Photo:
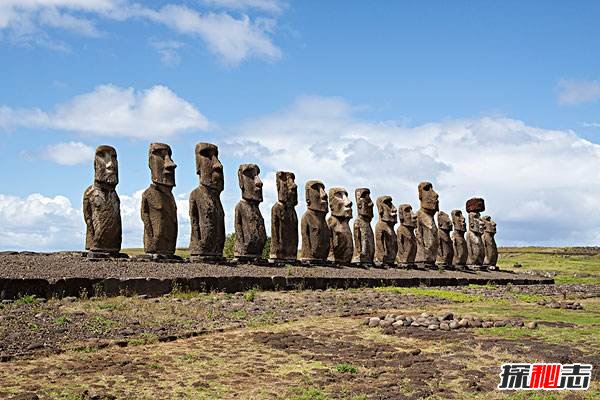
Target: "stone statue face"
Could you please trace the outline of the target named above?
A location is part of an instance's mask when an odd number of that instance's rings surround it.
[[[438,220],[438,227],[442,230],[447,231],[451,231],[453,227],[452,222],[449,215],[446,213],[442,211],[440,211],[437,216]]]
[[[366,188],[358,188],[355,192],[355,197],[357,205],[358,214],[366,220],[371,221],[373,217],[373,207],[374,205],[370,197],[370,190]]]
[[[416,215],[417,214],[413,213],[412,206],[408,204],[403,204],[399,206],[400,212],[400,223],[404,226],[408,227],[409,228],[415,228],[416,226]]]
[[[94,164],[95,174],[95,181],[97,182],[115,186],[118,184],[118,166],[116,150],[112,146],[103,145],[96,148]]]
[[[439,210],[439,198],[438,194],[434,190],[432,184],[429,182],[421,182],[418,187],[419,199],[421,203],[421,208],[429,212],[427,213],[433,214]]]
[[[484,231],[490,233],[495,234],[496,232],[496,223],[492,220],[490,216],[483,216],[481,219],[484,225]]]
[[[469,230],[475,233],[479,234],[483,233],[483,223],[480,218],[480,214],[475,212],[470,212],[468,216],[469,216]]]
[[[339,187],[334,187],[329,190],[329,194],[331,214],[338,217],[352,218],[352,202],[349,200],[347,191],[343,188]]]
[[[386,222],[393,223],[397,223],[397,209],[394,207],[391,196],[382,196],[377,198],[377,204],[378,212],[380,219]]]
[[[297,186],[295,182],[295,174],[291,172],[278,171],[276,174],[276,180],[278,195],[278,201],[284,204],[294,206],[298,204]]]
[[[223,167],[218,158],[218,147],[215,145],[207,143],[198,143],[195,148],[196,172],[200,177],[201,184],[207,187],[215,190],[219,192],[223,192],[224,184]]]
[[[308,209],[315,211],[322,212],[326,213],[328,206],[328,197],[323,183],[319,181],[312,180],[306,182],[305,189],[305,195]]]
[[[161,143],[152,143],[149,148],[149,166],[151,170],[152,179],[153,183],[171,187],[175,186],[175,169],[177,166],[173,161],[171,157],[172,155],[172,151],[169,145]]]
[[[263,184],[259,177],[260,169],[256,164],[243,164],[239,166],[238,175],[239,185],[242,191],[242,198],[246,200],[246,201],[259,203],[263,201],[262,188]]]
[[[464,215],[463,215],[461,210],[453,210],[451,213],[452,219],[452,223],[455,231],[465,232],[466,230],[466,224]]]

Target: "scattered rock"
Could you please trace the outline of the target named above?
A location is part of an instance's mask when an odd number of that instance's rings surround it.
[[[24,393],[11,397],[10,400],[38,400],[39,398],[36,393],[28,392],[26,393]]]
[[[441,320],[444,321],[450,321],[454,319],[454,317],[453,313],[446,313],[442,315],[441,316]]]
[[[435,324],[430,324],[428,327],[429,330],[435,330],[439,329],[439,325]]]
[[[527,322],[526,327],[529,329],[536,329],[537,327],[537,322],[533,321],[528,323]]]
[[[494,327],[502,327],[506,326],[506,322],[504,321],[495,321],[493,324]]]
[[[482,327],[485,328],[490,328],[494,326],[494,323],[491,321],[486,321],[482,323]]]
[[[380,322],[380,318],[378,317],[371,317],[369,321],[368,326],[373,327],[379,326]]]
[[[469,320],[467,318],[463,318],[458,322],[458,326],[461,327],[465,327],[465,328],[469,326]]]
[[[440,329],[445,331],[449,331],[450,330],[450,326],[449,325],[447,322],[441,322],[439,326]]]
[[[452,330],[458,329],[459,327],[459,323],[456,321],[454,320],[449,323],[449,328]]]
[[[62,301],[67,302],[73,302],[77,301],[77,297],[71,296],[67,296],[62,299]]]

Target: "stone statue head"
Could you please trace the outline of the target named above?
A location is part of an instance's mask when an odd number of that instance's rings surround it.
[[[262,188],[263,184],[259,177],[260,169],[256,164],[241,164],[238,169],[238,177],[239,185],[242,191],[242,198],[250,202],[261,203],[263,200]]]
[[[115,186],[118,184],[118,166],[116,150],[112,147],[107,145],[101,145],[96,148],[94,161],[95,177],[95,181],[104,184]]]
[[[397,209],[394,207],[391,196],[381,196],[377,198],[376,202],[380,219],[386,222],[395,224],[397,221]]]
[[[461,232],[465,232],[466,230],[466,224],[464,215],[463,215],[461,210],[455,209],[456,210],[452,210],[451,215],[452,219],[452,223],[455,231]]]
[[[497,233],[496,232],[496,224],[491,218],[491,217],[486,215],[486,216],[481,217],[481,221],[483,222],[484,226],[484,231],[493,234]]]
[[[449,215],[446,213],[442,211],[440,211],[437,216],[439,229],[443,230],[448,232],[452,230],[453,226],[452,222]]]
[[[370,190],[367,188],[359,188],[355,190],[355,197],[357,205],[358,215],[362,217],[366,220],[371,221],[373,217],[373,207],[374,205],[370,197]]]
[[[402,204],[399,206],[400,212],[400,223],[404,226],[408,227],[409,228],[415,228],[416,226],[416,215],[413,211],[412,206],[409,204]]]
[[[298,204],[297,186],[295,182],[295,174],[291,172],[279,171],[276,174],[276,181],[278,196],[278,201],[284,204],[294,206]]]
[[[326,213],[328,206],[328,197],[325,191],[325,187],[323,183],[319,181],[315,180],[308,180],[305,185],[305,196],[307,204],[308,209],[315,211]]]
[[[172,155],[172,151],[169,145],[161,143],[152,143],[149,147],[149,167],[151,171],[152,182],[156,184],[172,187],[175,186],[175,169],[177,166],[173,161],[171,157]]]
[[[352,202],[349,200],[347,190],[341,187],[334,187],[329,189],[329,203],[332,215],[337,217],[352,218]]]
[[[474,233],[479,234],[483,233],[483,224],[480,218],[480,214],[477,212],[469,212],[468,216],[469,218],[469,230],[473,232]]]
[[[195,148],[196,172],[200,177],[200,182],[202,185],[215,190],[219,192],[223,192],[224,185],[223,166],[218,158],[218,148],[216,145],[208,143],[198,143]]]
[[[421,203],[421,208],[426,211],[430,214],[435,214],[439,209],[439,197],[433,188],[432,183],[428,182],[421,182],[418,186],[419,199]]]

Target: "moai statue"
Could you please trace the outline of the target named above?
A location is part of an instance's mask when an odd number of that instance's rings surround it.
[[[189,211],[191,227],[190,252],[190,258],[194,261],[224,261],[223,252],[225,240],[225,231],[224,212],[220,197],[224,187],[223,166],[218,158],[218,146],[208,143],[198,143],[195,148],[196,173],[199,177],[199,186],[190,193],[189,204]]]
[[[267,239],[264,221],[259,208],[259,204],[263,201],[262,188],[263,184],[259,177],[260,169],[256,164],[241,164],[238,169],[238,179],[240,188],[242,192],[242,198],[235,208],[235,234],[234,255],[237,260],[242,261],[251,261],[260,259]]]
[[[451,213],[453,228],[452,236],[454,256],[452,262],[453,266],[463,267],[467,265],[468,253],[467,243],[464,236],[466,231],[466,226],[465,219],[461,211],[455,208]]]
[[[329,254],[330,238],[330,230],[325,219],[328,206],[328,197],[323,183],[316,180],[311,180],[306,182],[305,189],[305,196],[307,204],[307,209],[301,220],[302,251],[301,255],[301,259],[304,263],[311,264],[316,264],[325,262]]]
[[[479,267],[483,265],[485,254],[484,245],[482,239],[483,227],[483,223],[480,218],[480,212],[485,210],[484,200],[480,198],[474,198],[467,201],[466,205],[466,209],[468,213],[469,223],[469,230],[467,233],[467,242],[468,254],[467,265]]]
[[[496,233],[496,223],[492,220],[490,216],[483,216],[481,219],[484,225],[484,231],[482,237],[485,253],[483,265],[488,266],[495,267],[497,263],[498,256],[498,252],[496,243],[494,237]]]
[[[371,226],[371,222],[373,218],[373,203],[370,197],[370,190],[366,188],[359,188],[355,190],[355,197],[357,205],[358,215],[354,223],[353,229],[354,249],[352,261],[353,263],[369,265],[373,263],[375,248],[374,234]]]
[[[349,225],[349,221],[352,217],[352,203],[349,199],[346,189],[339,187],[334,187],[329,190],[329,203],[331,214],[327,221],[331,236],[330,238],[329,261],[344,263],[351,263],[353,252],[353,236]]]
[[[397,230],[397,236],[398,248],[396,261],[403,266],[409,266],[414,264],[417,250],[417,244],[415,235],[416,221],[416,215],[412,210],[412,206],[408,204],[402,204],[399,206],[400,224]]]
[[[295,208],[298,202],[297,186],[295,182],[295,175],[291,172],[278,171],[276,174],[276,180],[278,196],[278,200],[273,206],[271,210],[271,236],[270,261],[275,262],[295,262],[297,258],[298,246],[298,220]]]
[[[166,258],[179,259],[175,254],[178,229],[177,218],[177,209],[172,190],[175,185],[175,171],[176,165],[171,158],[172,151],[169,145],[161,143],[152,143],[149,147],[149,164],[152,182],[149,188],[142,193],[141,216],[144,226],[144,252],[154,258]]]
[[[421,264],[428,266],[435,265],[439,243],[438,232],[434,217],[439,209],[438,195],[434,190],[431,182],[421,182],[418,187],[419,198],[420,202],[420,208],[417,213],[416,239],[417,243],[417,252],[415,262]]]
[[[394,231],[394,226],[397,221],[397,211],[393,204],[391,196],[379,196],[376,201],[378,210],[379,218],[375,228],[375,248],[374,261],[376,266],[394,266],[397,252],[397,237]]]
[[[116,150],[110,146],[103,145],[96,148],[94,163],[95,176],[93,185],[89,186],[84,193],[83,200],[83,213],[85,222],[87,226],[85,247],[88,252],[88,259],[112,257],[128,257],[120,253],[122,238],[122,227],[120,211],[120,201],[115,189],[118,183],[118,166]]]
[[[440,266],[449,267],[452,265],[454,255],[453,244],[449,233],[453,230],[453,225],[449,215],[441,210],[437,215],[438,221],[438,230],[439,244],[437,258],[437,262]]]

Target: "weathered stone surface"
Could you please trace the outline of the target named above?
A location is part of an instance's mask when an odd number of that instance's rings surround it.
[[[240,188],[242,192],[242,198],[235,208],[235,233],[234,256],[239,259],[255,259],[261,257],[266,241],[266,232],[263,218],[258,205],[263,201],[262,188],[263,184],[259,177],[260,169],[256,164],[241,164],[238,169],[238,179]]]
[[[371,222],[373,218],[373,203],[370,196],[370,190],[367,188],[358,188],[355,192],[355,197],[357,205],[358,215],[354,223],[353,229],[354,247],[352,262],[368,264],[373,262],[375,250],[375,245],[374,234],[371,226]]]
[[[394,264],[397,252],[397,237],[393,227],[397,221],[397,211],[393,204],[391,196],[379,196],[376,201],[378,210],[379,218],[375,228],[375,247],[374,262],[381,264]]]
[[[421,182],[418,187],[419,198],[421,205],[417,213],[417,224],[415,233],[417,244],[417,253],[415,259],[416,263],[423,263],[427,265],[431,265],[435,264],[439,244],[438,231],[434,217],[439,209],[439,204],[438,195],[434,190],[431,182]]]
[[[496,223],[492,220],[490,216],[483,216],[481,219],[484,225],[484,231],[482,235],[482,239],[484,246],[484,255],[485,253],[483,264],[489,266],[496,266],[498,257],[498,251],[495,239],[496,229]]]
[[[276,174],[276,180],[278,195],[278,200],[273,206],[271,210],[271,237],[270,258],[274,260],[288,261],[297,259],[298,245],[298,220],[295,208],[298,202],[297,186],[295,182],[295,175],[291,172],[278,171]]]
[[[307,204],[307,209],[301,220],[301,232],[302,240],[301,259],[305,261],[325,261],[329,255],[330,237],[330,230],[325,219],[328,206],[328,197],[323,183],[316,180],[311,180],[306,182],[305,189],[305,196]]]
[[[464,266],[467,264],[468,254],[468,249],[466,240],[464,236],[466,231],[466,224],[464,216],[460,210],[455,209],[451,212],[453,227],[452,237],[454,257],[453,258],[453,265]]]
[[[412,206],[408,204],[402,204],[399,206],[400,224],[397,230],[397,238],[398,246],[396,259],[398,263],[407,264],[415,263],[415,259],[417,250],[417,244],[415,235],[416,221],[416,215],[412,210]]]
[[[92,253],[107,253],[111,255],[118,254],[121,248],[122,236],[122,227],[120,211],[120,201],[115,189],[118,183],[118,166],[116,150],[110,146],[103,145],[96,148],[94,164],[95,175],[93,185],[87,188],[83,197],[83,213],[87,228],[85,249]]]
[[[467,213],[475,212],[478,213],[485,211],[485,203],[483,198],[472,198],[466,201],[466,209]]]
[[[450,234],[453,228],[452,222],[449,215],[441,210],[438,214],[438,230],[439,244],[437,258],[437,263],[441,265],[446,266],[452,265],[454,255],[453,244]]]
[[[218,158],[218,148],[215,144],[203,143],[198,143],[195,149],[196,171],[200,181],[199,186],[190,193],[189,204],[189,211],[191,227],[191,235],[189,248],[191,256],[211,258],[221,258],[223,254],[225,235],[224,210],[219,196],[224,187],[223,167]]]
[[[351,262],[353,251],[353,236],[349,225],[349,221],[352,217],[352,203],[348,197],[348,194],[345,188],[337,187],[329,189],[329,203],[331,214],[327,221],[330,232],[329,260],[332,261],[347,263]]]
[[[173,255],[175,251],[178,228],[177,221],[177,206],[171,189],[175,186],[175,171],[176,165],[171,158],[172,152],[169,145],[161,143],[152,143],[149,147],[149,167],[151,171],[152,183],[148,189],[142,194],[141,211],[141,216],[144,226],[144,250],[146,254]]]
[[[468,254],[467,265],[472,265],[479,266],[483,265],[485,253],[484,245],[482,239],[483,227],[483,223],[480,219],[480,214],[477,212],[469,212],[469,229],[466,240],[467,242]]]

